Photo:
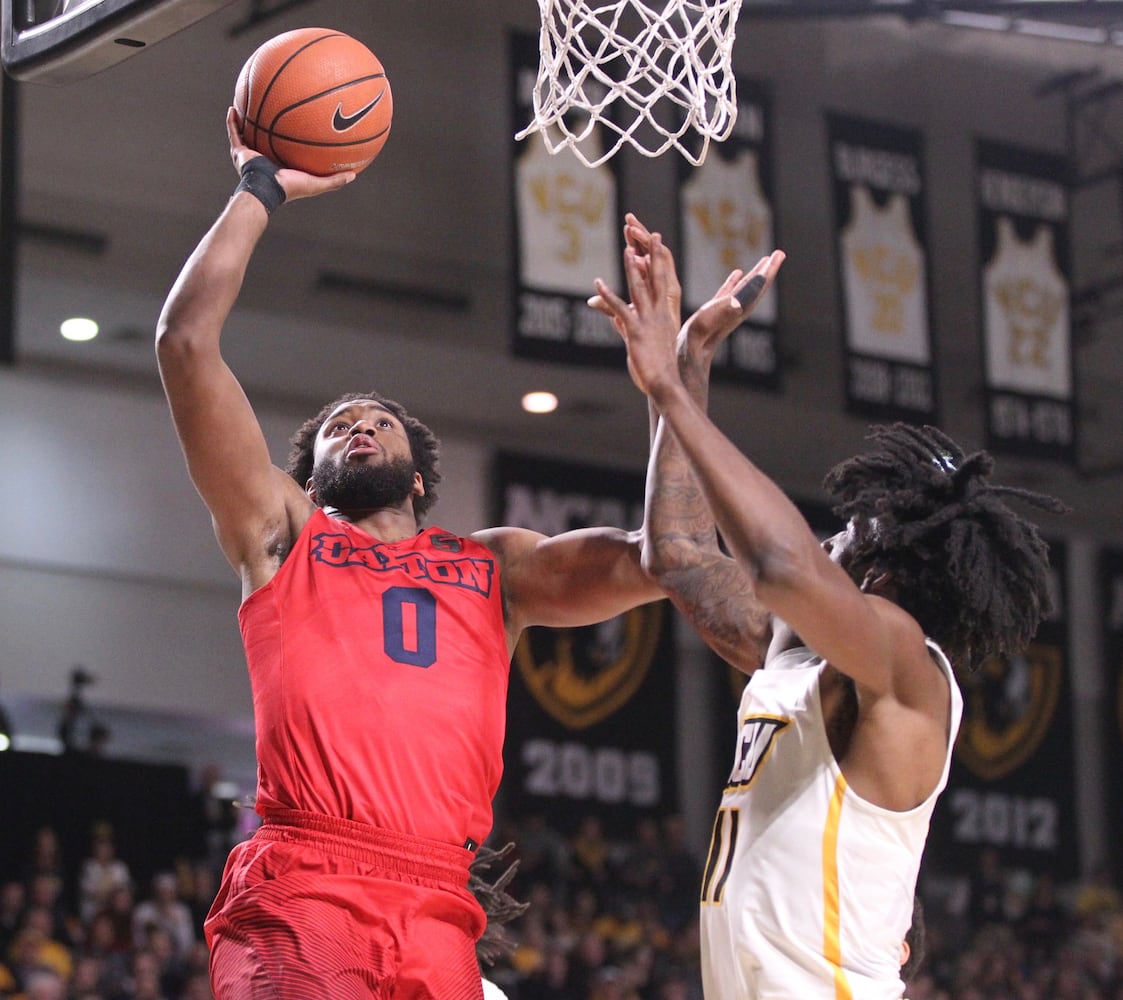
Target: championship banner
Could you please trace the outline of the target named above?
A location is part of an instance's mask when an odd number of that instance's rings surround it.
[[[966,706],[947,788],[939,799],[932,820],[925,862],[937,871],[971,871],[984,848],[996,849],[1004,867],[1051,872],[1063,879],[1076,876],[1078,858],[1075,789],[1076,779],[1071,685],[1067,665],[1067,596],[1063,585],[1064,547],[1059,543],[1050,544],[1054,611],[1022,654],[987,658],[973,674],[957,673]]]
[[[713,147],[703,164],[694,167],[685,157],[679,158],[678,212],[681,250],[679,256],[685,316],[709,300],[734,268],[751,269],[759,259],[776,249],[770,102],[762,84],[737,76],[737,118],[731,137]],[[781,375],[777,343],[778,311],[776,290],[774,286],[758,304],[749,318],[722,344],[712,366],[712,378],[778,389]]]
[[[879,419],[901,419],[915,422],[932,421],[938,411],[930,323],[930,299],[926,244],[927,228],[924,204],[925,183],[920,132],[829,113],[827,119],[846,368],[846,398],[849,411]]]
[[[1123,773],[1123,549],[1108,549],[1101,552],[1099,569],[1103,635],[1104,691],[1104,704],[1106,743],[1105,764],[1103,772],[1104,776]],[[1118,794],[1106,794],[1103,798],[1107,804],[1108,844],[1119,844],[1123,835],[1123,797]],[[1110,863],[1117,881],[1123,877],[1123,852],[1115,850],[1110,852]]]
[[[1069,196],[1066,161],[1061,157],[980,140],[977,144],[978,237],[980,246],[983,353],[985,362],[987,445],[991,450],[1072,462],[1076,454],[1075,411],[1070,305],[1071,275],[1069,236]]]
[[[517,356],[567,363],[624,368],[626,351],[609,318],[587,305],[596,276],[622,288],[622,214],[618,208],[620,179],[615,159],[591,169],[567,148],[551,156],[541,136],[534,135],[519,143],[512,139],[512,178],[514,231],[514,306],[513,353]],[[512,32],[510,43],[513,120],[520,128],[533,117],[533,93],[539,66],[538,36]],[[601,126],[596,125],[585,142],[601,143]]]
[[[582,814],[599,814],[609,835],[629,835],[640,815],[665,815],[678,811],[673,615],[667,600],[642,606],[598,625],[569,629],[528,628],[511,662],[504,778],[500,793],[503,811],[517,818],[538,814],[567,831]],[[606,525],[635,530],[643,521],[644,475],[503,454],[496,461],[497,523],[531,529],[551,536],[575,528]]]

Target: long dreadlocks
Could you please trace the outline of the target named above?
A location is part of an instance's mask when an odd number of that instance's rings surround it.
[[[513,842],[497,850],[483,846],[479,847],[469,869],[468,887],[484,910],[487,920],[484,933],[476,944],[476,952],[481,965],[494,965],[495,961],[512,950],[513,943],[507,934],[504,925],[524,913],[530,904],[518,901],[505,890],[517,873],[518,861],[513,862],[493,881],[487,881],[483,876],[498,862],[505,858],[515,847]]]
[[[898,602],[959,666],[972,670],[989,655],[1020,650],[1033,636],[1040,621],[1050,612],[1048,546],[1035,526],[1011,510],[1004,498],[1014,498],[1051,513],[1064,513],[1068,508],[1057,499],[1023,489],[990,483],[995,460],[983,450],[968,455],[939,429],[898,423],[874,428],[869,436],[876,447],[836,466],[825,476],[824,487],[837,502],[835,512],[846,520],[866,521],[869,530],[860,531],[853,557],[858,565],[883,567],[892,573]]]

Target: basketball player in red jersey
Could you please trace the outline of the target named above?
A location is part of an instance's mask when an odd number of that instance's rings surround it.
[[[220,548],[242,581],[241,627],[254,701],[261,829],[232,852],[206,928],[217,1000],[401,998],[479,1000],[483,993],[474,945],[485,925],[483,910],[467,888],[472,851],[491,831],[491,802],[500,780],[509,658],[523,630],[530,625],[578,626],[601,621],[662,595],[640,568],[639,535],[614,528],[585,529],[553,537],[505,526],[462,537],[420,523],[435,498],[437,445],[434,436],[399,405],[376,394],[349,395],[330,405],[297,435],[288,472],[273,465],[257,419],[220,350],[220,336],[269,215],[281,202],[337,190],[355,175],[320,177],[277,167],[241,143],[233,110],[227,120],[232,157],[242,176],[235,193],[184,266],[162,310],[156,339],[160,373],[192,481],[210,510]]]

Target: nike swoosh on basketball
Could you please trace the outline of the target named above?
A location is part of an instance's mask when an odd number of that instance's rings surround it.
[[[377,105],[382,97],[380,93],[375,99],[352,115],[344,115],[342,109],[342,101],[337,106],[332,121],[332,129],[338,132],[343,132],[355,126]]]

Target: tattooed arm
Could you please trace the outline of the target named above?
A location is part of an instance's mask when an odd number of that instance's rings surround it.
[[[722,553],[712,512],[675,437],[664,422],[653,417],[654,429],[647,481],[643,552],[644,566],[707,643],[721,657],[748,674],[762,663],[771,634],[771,614],[756,600],[751,581],[734,560]],[[718,346],[737,327],[773,281],[783,258],[779,254],[766,258],[747,274],[735,269],[714,296],[677,330],[682,295],[671,254],[661,242],[653,248],[649,231],[632,215],[628,215],[625,230],[626,243],[642,262],[645,275],[653,267],[666,268],[668,307],[662,318],[668,338],[677,338],[678,363],[684,385],[704,409],[707,403],[711,365]]]

